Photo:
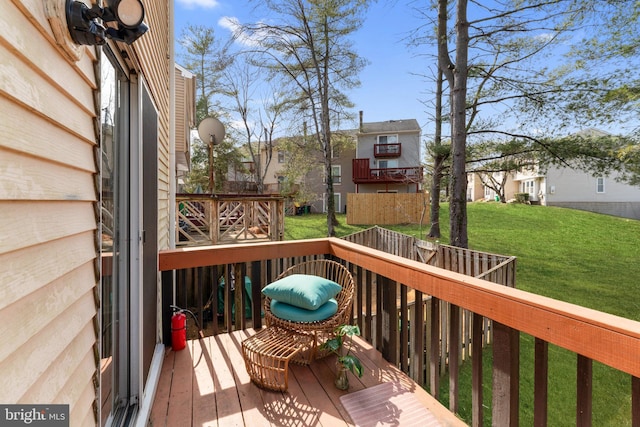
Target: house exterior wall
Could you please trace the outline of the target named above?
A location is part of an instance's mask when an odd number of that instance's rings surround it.
[[[476,173],[471,173],[467,175],[467,201],[472,201],[481,200],[485,199],[485,192],[480,178]]]
[[[347,199],[347,194],[351,193],[355,193],[355,185],[352,180],[353,170],[353,163],[352,161],[355,156],[356,149],[354,148],[341,150],[339,156],[332,159],[332,165],[340,167],[340,182],[338,183],[334,182],[334,194],[339,195],[339,206],[336,204],[336,211],[340,213],[346,213]],[[322,193],[325,191],[323,184]]]
[[[64,0],[17,0],[0,2],[0,187],[0,319],[0,333],[4,342],[0,349],[0,401],[4,404],[69,404],[69,424],[73,426],[94,426],[98,421],[100,363],[98,321],[100,266],[98,203],[99,191],[97,148],[100,138],[99,107],[99,48],[76,46],[67,39]],[[170,165],[170,76],[173,66],[172,55],[173,31],[170,27],[170,7],[168,2],[145,2],[145,21],[151,29],[132,47],[118,46],[117,51],[126,50],[130,67],[143,80],[158,111],[158,192],[157,248],[169,248],[172,225],[169,219],[171,170]]]
[[[360,159],[369,159],[369,167],[373,169],[384,168],[409,168],[421,166],[421,129],[415,119],[399,120],[393,120],[382,122],[363,123],[361,114],[360,128],[357,134],[357,142],[355,158]],[[361,183],[354,187],[354,191],[361,193],[394,192],[403,193],[417,192],[421,191],[421,183],[390,183],[386,184],[370,183]],[[397,141],[401,146],[401,155],[397,157],[385,158],[375,158],[374,147],[378,142],[378,136],[397,136]]]
[[[96,322],[97,308],[95,297],[99,277],[96,210],[97,190],[95,185],[97,169],[94,153],[97,144],[96,107],[97,76],[94,68],[97,55],[94,48],[84,48],[80,61],[72,61],[57,45],[46,13],[53,4],[40,0],[18,0],[0,2],[0,142],[0,307],[0,332],[3,344],[0,348],[0,403],[49,404],[70,404],[70,425],[96,425],[95,406],[97,391],[94,385],[98,371]]]
[[[571,208],[636,219],[640,219],[640,188],[621,183],[616,181],[617,173],[604,178],[604,192],[597,192],[598,178],[584,172],[568,168],[550,168],[547,172],[545,179],[541,181],[539,194],[544,205]]]
[[[420,132],[409,132],[385,131],[381,132],[363,134],[363,133],[358,134],[358,140],[356,158],[366,158],[370,159],[370,168],[379,168],[378,164],[380,160],[390,160],[388,159],[376,159],[374,155],[374,145],[378,143],[377,137],[383,135],[398,135],[398,141],[401,145],[401,156],[394,158],[397,162],[399,168],[406,167],[413,167],[421,164],[420,153]]]
[[[173,48],[173,24],[170,19],[171,2],[165,1],[158,2],[145,2],[145,21],[150,28],[149,32],[135,42],[131,47],[139,63],[134,65],[144,77],[155,105],[158,110],[158,249],[169,249],[170,235],[174,226],[169,219],[169,211],[175,207],[169,203],[170,183],[173,174],[170,162],[170,140],[174,138],[170,129],[170,106],[171,96],[169,84],[170,80],[170,75],[175,66],[172,56]]]
[[[187,70],[176,64],[175,69],[175,132],[176,176],[180,181],[186,175],[190,168],[191,129],[195,127],[195,76]],[[178,188],[181,182],[177,182]]]

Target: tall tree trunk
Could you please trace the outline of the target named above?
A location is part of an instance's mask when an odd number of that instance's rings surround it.
[[[466,248],[468,247],[467,223],[467,208],[466,204],[467,196],[466,156],[466,99],[468,68],[468,50],[469,40],[467,14],[467,0],[458,0],[456,16],[456,63],[453,70],[454,82],[451,93],[452,145],[451,196],[450,209],[450,245]]]
[[[327,190],[326,194],[327,198],[327,223],[328,237],[336,236],[334,227],[339,224],[336,217],[334,190],[332,172],[332,154],[329,99],[330,95],[329,67],[330,49],[330,41],[328,25],[328,18],[325,14],[324,19],[324,50],[325,48],[323,63],[322,86],[323,95],[321,100],[322,106],[322,122],[324,146],[325,163]]]
[[[440,223],[440,196],[443,166],[446,157],[442,151],[442,146],[441,142],[442,136],[442,109],[443,81],[444,77],[442,72],[439,68],[437,76],[435,116],[435,131],[433,153],[433,164],[432,179],[430,193],[430,228],[427,237],[434,238],[441,238]]]

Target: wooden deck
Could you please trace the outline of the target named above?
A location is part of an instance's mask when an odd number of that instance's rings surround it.
[[[348,391],[340,391],[334,386],[335,356],[313,362],[310,366],[291,365],[289,375],[289,390],[285,392],[274,392],[261,389],[251,382],[246,370],[241,352],[241,341],[256,332],[250,329],[188,342],[187,349],[177,352],[167,350],[150,420],[150,426],[252,426],[354,426],[353,422],[340,402],[340,396],[386,382],[399,382],[417,398],[440,422],[442,426],[461,426],[465,425],[409,378],[382,358],[381,354],[364,341],[357,338],[354,350],[366,368],[362,379],[350,374],[350,387]],[[388,423],[378,425],[394,425],[392,417]]]

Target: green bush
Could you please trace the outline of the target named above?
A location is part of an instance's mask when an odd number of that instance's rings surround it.
[[[517,203],[529,204],[529,193],[515,193],[515,199]]]

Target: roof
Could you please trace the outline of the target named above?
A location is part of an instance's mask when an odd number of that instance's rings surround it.
[[[416,119],[402,119],[400,120],[392,120],[380,122],[376,122],[362,123],[360,133],[382,133],[405,132],[420,132],[421,129]]]

